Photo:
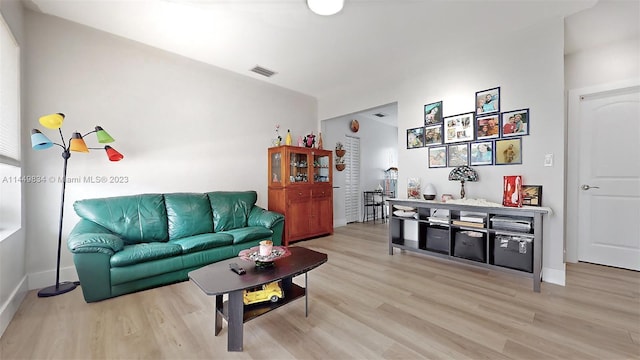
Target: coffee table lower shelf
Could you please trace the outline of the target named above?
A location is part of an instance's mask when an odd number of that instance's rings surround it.
[[[278,308],[285,305],[306,295],[306,289],[293,283],[290,290],[286,291],[283,298],[276,302],[266,302],[248,305],[244,305],[243,316],[243,323],[258,317]],[[224,300],[222,310],[217,310],[227,322],[228,321],[229,307],[229,302]]]

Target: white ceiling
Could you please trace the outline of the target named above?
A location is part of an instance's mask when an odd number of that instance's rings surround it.
[[[313,96],[320,97],[333,91],[341,85],[365,81],[374,77],[380,82],[399,78],[444,53],[451,47],[459,48],[482,38],[480,34],[501,34],[513,32],[549,18],[569,15],[594,6],[596,0],[502,0],[498,1],[478,0],[346,0],[344,9],[336,15],[327,17],[315,15],[306,6],[305,0],[24,0],[34,10],[66,19],[258,79]],[[257,64],[277,72],[272,78],[266,78],[248,71]],[[585,28],[593,33],[593,19],[575,21],[578,35]],[[609,16],[630,16],[628,9],[616,12],[616,6],[610,6]],[[572,51],[585,45],[578,42],[585,37],[578,36]],[[623,2],[637,6],[637,0]],[[622,2],[607,0],[609,4]]]

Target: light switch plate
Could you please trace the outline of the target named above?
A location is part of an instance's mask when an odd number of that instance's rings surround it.
[[[544,158],[544,165],[545,167],[549,167],[553,166],[553,154],[546,154]]]

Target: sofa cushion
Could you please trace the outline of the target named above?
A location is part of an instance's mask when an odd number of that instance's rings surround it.
[[[234,237],[230,234],[220,233],[210,233],[208,234],[202,234],[169,241],[170,244],[176,244],[180,246],[183,253],[190,253],[229,245],[233,244]]]
[[[233,236],[233,244],[237,244],[251,241],[258,240],[270,239],[273,233],[272,231],[266,228],[258,226],[254,226],[252,227],[247,227],[238,229],[230,230],[222,232],[222,234],[229,234]]]
[[[168,220],[169,240],[178,239],[194,235],[212,233],[213,231],[213,223],[211,207],[207,194],[183,193],[175,193],[173,194],[165,194],[164,197]]]
[[[182,248],[180,245],[167,243],[156,242],[154,243],[143,243],[125,246],[124,249],[114,254],[110,259],[110,263],[111,267],[122,267],[135,264],[176,256],[182,254]]]
[[[166,211],[163,196],[159,194],[145,194],[140,195],[93,199],[79,200],[74,203],[74,211],[82,218],[94,222],[121,236],[125,244],[134,244],[142,242],[168,241],[168,228]]]
[[[247,226],[248,217],[251,210],[257,200],[257,194],[255,191],[233,192],[224,192],[212,192],[208,193],[213,215],[214,227],[215,232],[237,229]]]

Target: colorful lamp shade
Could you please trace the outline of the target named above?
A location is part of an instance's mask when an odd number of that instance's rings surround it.
[[[468,166],[458,166],[451,171],[448,178],[451,181],[461,181],[461,198],[465,198],[464,182],[469,181],[473,182],[478,181],[478,175],[475,170]]]
[[[46,115],[39,118],[39,121],[41,125],[47,128],[52,129],[58,129],[62,126],[65,116],[63,113],[56,113],[54,114]]]
[[[70,141],[69,150],[71,151],[88,153],[90,151],[89,150],[80,133],[76,132],[74,132]]]
[[[100,126],[96,126],[95,129],[96,135],[99,143],[110,143],[116,141]]]
[[[36,150],[40,150],[47,149],[53,146],[54,144],[53,142],[38,130],[36,129],[32,129],[31,134],[31,138],[32,148]]]
[[[123,155],[108,145],[106,145],[105,148],[105,150],[109,159],[109,160],[114,162],[122,160],[124,157]]]

